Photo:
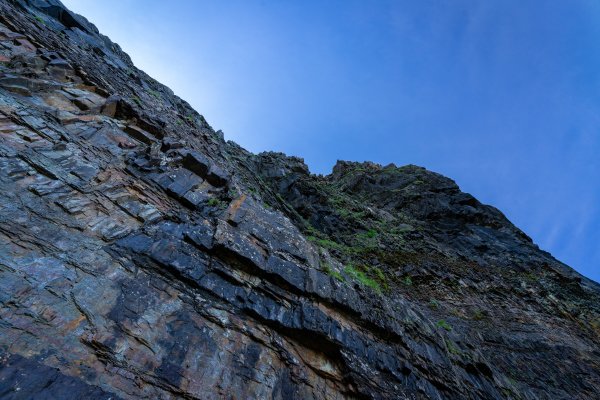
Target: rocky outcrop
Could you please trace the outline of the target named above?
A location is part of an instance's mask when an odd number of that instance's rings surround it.
[[[214,131],[199,114],[165,87],[134,67],[129,57],[85,19],[70,12],[57,0],[4,0],[0,8],[0,398],[169,399],[173,398],[374,399],[519,398],[524,399],[595,398],[600,390],[600,287],[539,249],[499,211],[460,191],[454,181],[419,167],[338,162],[330,176],[313,176],[301,159],[275,153],[251,154]]]

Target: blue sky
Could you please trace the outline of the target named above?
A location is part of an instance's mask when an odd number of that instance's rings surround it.
[[[223,129],[226,137],[255,152],[274,150],[304,157],[312,172],[328,174],[337,159],[420,165],[455,179],[462,189],[497,207],[545,249],[590,278],[600,282],[600,3],[596,0],[544,1],[503,0],[403,1],[254,1],[62,0],[70,8],[86,17],[130,55],[137,66],[174,90],[203,114],[215,129]]]

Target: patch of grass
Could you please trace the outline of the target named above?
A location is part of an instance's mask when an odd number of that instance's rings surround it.
[[[344,283],[345,279],[342,274],[338,271],[331,268],[332,267],[328,264],[326,262],[323,266],[323,271],[327,274],[333,277],[339,281]]]
[[[413,282],[411,277],[407,275],[402,281],[403,284],[407,286],[412,286]]]
[[[47,23],[39,16],[37,15],[33,17],[35,18],[35,19],[42,24],[44,25]]]
[[[347,265],[344,271],[350,276],[354,279],[361,283],[362,285],[367,286],[379,293],[381,293],[381,287],[379,283],[374,279],[368,276],[365,272],[355,268],[351,265]]]
[[[305,219],[305,228],[307,233],[311,236],[316,238],[317,236],[321,235],[320,231],[319,231],[315,228],[307,221]]]
[[[133,96],[132,99],[138,106],[142,107],[142,103],[141,99],[137,96]]]
[[[344,246],[338,243],[328,239],[321,239],[315,238],[316,243],[320,246],[329,249],[337,250],[341,250],[344,249]]]
[[[439,308],[439,302],[435,299],[430,299],[428,305],[430,309],[435,310]]]
[[[354,241],[362,245],[365,245],[369,247],[377,247],[377,242],[378,244],[377,238],[378,234],[376,230],[374,229],[370,229],[368,230],[369,231],[356,233],[354,236]]]
[[[207,201],[208,206],[215,207],[220,205],[221,203],[221,201],[219,199],[215,198],[212,198]]]
[[[442,319],[438,321],[436,325],[437,327],[442,328],[448,332],[452,330],[452,328],[450,324],[446,321],[443,319]]]
[[[389,290],[389,286],[387,278],[385,274],[379,267],[375,266],[371,266],[371,267],[366,266],[362,268],[368,276],[373,279],[381,286],[386,290]]]
[[[368,216],[370,213],[367,211],[362,210],[364,211],[359,211],[351,213],[352,218],[353,218],[356,220],[361,220]]]
[[[371,269],[370,269],[378,279],[382,281],[386,281],[387,280],[385,275],[381,269],[377,267],[371,267]]]
[[[328,202],[342,218],[347,219],[350,217],[355,217],[357,213],[354,209],[356,208],[352,201],[344,196],[339,194],[336,189],[333,189],[333,193],[329,192],[329,198]]]
[[[461,353],[461,351],[456,346],[453,341],[449,340],[445,340],[446,346],[448,350],[451,354],[458,355],[462,354]]]
[[[180,119],[179,119],[176,121],[176,125],[181,126],[183,125],[183,121]]]

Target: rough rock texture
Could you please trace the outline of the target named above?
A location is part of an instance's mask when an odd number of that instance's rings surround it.
[[[254,155],[227,141],[186,103],[134,66],[126,54],[83,18],[68,11],[56,0],[1,0],[0,5],[0,399],[170,399],[174,398],[275,399],[448,399],[452,398],[593,399],[600,394],[600,288],[538,248],[497,210],[462,192],[452,180],[418,167],[339,162],[329,176],[312,176],[301,159],[274,153]]]

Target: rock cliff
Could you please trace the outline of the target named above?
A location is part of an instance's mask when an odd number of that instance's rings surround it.
[[[184,101],[133,65],[129,57],[82,16],[75,15],[56,0],[1,0],[0,5],[0,399],[264,399],[593,399],[600,393],[600,287],[541,250],[497,209],[480,203],[451,180],[420,167],[338,162],[329,176],[312,175],[301,159],[277,153],[251,154],[216,132]]]

